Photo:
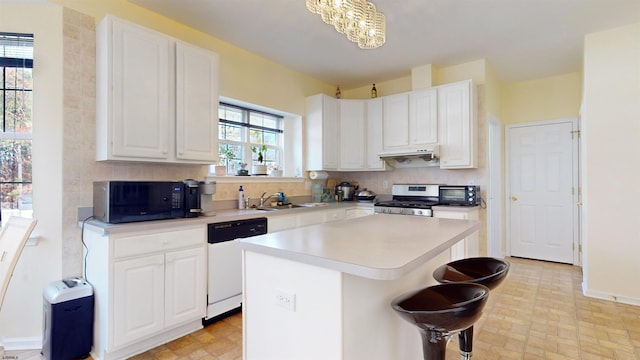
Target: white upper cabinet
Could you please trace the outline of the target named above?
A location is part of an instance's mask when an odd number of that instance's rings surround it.
[[[383,149],[382,147],[383,141],[383,98],[376,98],[367,101],[367,151],[366,155],[367,159],[367,166],[368,170],[386,170],[386,162],[380,159],[378,155]]]
[[[122,157],[135,157],[162,160],[168,158],[170,149],[169,142],[172,80],[169,74],[172,45],[169,38],[156,32],[124,22],[108,16],[98,27],[97,61],[98,65],[97,92],[97,139],[96,143],[98,160],[105,160]]]
[[[305,128],[306,136],[307,158],[306,165],[307,170],[338,170],[339,166],[339,153],[338,100],[322,94],[319,94],[306,98],[306,124]]]
[[[431,88],[407,93],[403,93],[384,97],[384,141],[383,150],[388,152],[399,151],[415,151],[438,143],[438,132],[437,128],[438,124],[437,111],[437,89]]]
[[[469,80],[445,85],[438,87],[438,122],[440,142],[440,167],[444,169],[476,168],[476,133],[473,109],[472,82]]]
[[[181,43],[168,36],[132,23],[107,15],[97,27],[97,111],[96,160],[117,160],[159,162],[194,163],[208,164],[217,162],[218,59],[216,54]]]
[[[366,170],[366,102],[361,100],[339,100],[340,145],[340,170],[350,171],[355,170]]]
[[[410,146],[409,135],[409,97],[408,93],[402,93],[383,97],[383,109],[384,113],[383,120],[383,147],[384,151],[396,151],[405,150]]]
[[[374,171],[387,170],[387,163],[379,159],[378,153],[413,153],[438,147],[440,160],[440,168],[447,169],[476,168],[476,136],[472,84],[470,80],[367,100],[338,100],[323,94],[315,95],[307,98],[307,124],[306,128],[307,160],[307,170],[362,171]]]
[[[307,98],[306,107],[306,150],[307,161],[306,170],[353,171],[375,171],[386,170],[386,164],[380,160],[377,154],[381,151],[382,139],[382,99],[364,100],[339,100],[323,94],[319,94]]]
[[[218,150],[218,105],[219,101],[218,86],[218,55],[201,48],[181,42],[176,42],[176,145],[177,149],[176,158],[183,160],[200,160],[208,163],[217,162]]]
[[[432,88],[412,92],[409,96],[409,127],[410,145],[419,148],[425,145],[433,145],[438,143],[438,124],[437,101],[437,89]]]

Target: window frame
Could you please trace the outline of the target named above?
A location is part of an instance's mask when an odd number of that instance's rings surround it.
[[[4,140],[29,141],[29,155],[33,158],[33,70],[34,34],[0,32],[0,53],[0,67],[1,71],[0,88],[0,99],[2,103],[0,117],[0,141]],[[30,171],[31,181],[25,181],[22,177],[20,181],[16,181],[17,178],[0,181],[0,185],[16,186],[11,192],[18,191],[19,193],[15,195],[15,201],[9,202],[16,207],[3,208],[5,193],[0,193],[0,220],[2,212],[28,217],[32,217],[33,181],[33,163],[31,159]],[[29,131],[15,131],[19,129],[14,125],[11,131],[7,131],[7,116],[10,109],[7,105],[7,92],[12,92],[16,95],[13,99],[17,99],[17,93],[31,92],[30,106],[31,114]],[[30,88],[24,88],[24,81],[22,82],[23,88],[8,86],[7,68],[20,69],[31,69],[31,74],[30,78],[32,82]],[[22,168],[22,162],[17,167]]]
[[[238,146],[242,147],[241,161],[233,160],[233,163],[225,159],[220,158],[218,164],[227,166],[228,175],[236,175],[236,167],[237,163],[242,162],[249,164],[248,158],[252,164],[257,164],[257,154],[251,151],[251,147],[260,147],[265,145],[267,149],[267,154],[273,154],[270,156],[265,155],[265,159],[264,164],[269,166],[270,170],[283,170],[283,162],[285,157],[284,134],[284,116],[270,112],[264,111],[249,107],[221,101],[218,108],[227,108],[239,111],[241,115],[239,121],[218,117],[219,125],[224,124],[240,127],[240,141],[236,140],[230,140],[221,138],[225,131],[219,130],[218,147],[220,150],[224,145]],[[251,130],[257,130],[261,132],[263,140],[265,132],[275,134],[276,138],[275,144],[260,142],[252,142]],[[259,125],[251,123],[251,118],[253,114],[257,114],[261,116],[266,116],[277,121],[277,128],[273,127]],[[209,174],[214,175],[212,166]],[[273,156],[274,151],[278,156]],[[250,172],[252,168],[246,168]]]

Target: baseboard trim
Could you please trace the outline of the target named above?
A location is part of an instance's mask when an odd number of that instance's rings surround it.
[[[0,346],[4,348],[5,351],[28,350],[40,350],[42,347],[42,338],[31,337],[29,338],[0,338]]]
[[[635,298],[617,295],[609,293],[602,292],[590,290],[586,288],[586,285],[583,281],[582,286],[582,291],[585,296],[594,298],[604,300],[636,306],[640,306],[640,298]]]

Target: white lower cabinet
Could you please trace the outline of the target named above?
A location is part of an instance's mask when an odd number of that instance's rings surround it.
[[[479,242],[479,235],[477,231],[457,243],[451,247],[451,261],[472,257],[476,257],[480,255]],[[478,207],[466,208],[455,207],[451,208],[443,208],[439,207],[433,209],[433,216],[437,218],[472,220],[479,220],[479,212]]]
[[[362,217],[372,215],[374,214],[374,210],[373,208],[365,207],[356,207],[358,208],[354,208],[346,209],[345,214],[345,219],[350,219]]]
[[[270,233],[292,229],[300,227],[320,224],[324,223],[364,216],[373,214],[373,208],[359,207],[354,207],[352,208],[322,209],[323,210],[309,211],[294,215],[278,215],[268,216],[268,232]]]
[[[161,331],[164,327],[164,255],[156,255],[113,263],[115,284],[113,290],[114,296],[114,304],[113,308],[114,318],[114,347],[122,346],[128,342],[132,342]]]
[[[341,220],[345,219],[345,215],[346,209],[342,208],[343,209],[335,209],[327,210],[323,211],[322,223],[323,222],[329,222]]]
[[[267,227],[268,233],[272,233],[296,228],[297,226],[297,215],[284,215],[280,216],[267,216]]]
[[[207,293],[205,288],[200,285],[206,282],[206,256],[200,247],[171,252],[165,254],[165,327],[174,326],[188,321],[195,318],[202,318],[202,307],[206,305],[206,299]]]
[[[119,359],[128,357],[185,335],[202,327],[202,320],[206,312],[206,225],[193,225],[186,227],[174,227],[142,231],[106,234],[100,229],[85,227],[84,238],[87,246],[86,263],[86,278],[93,285],[96,302],[93,357],[101,359]]]

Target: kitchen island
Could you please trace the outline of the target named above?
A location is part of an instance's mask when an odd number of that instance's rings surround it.
[[[326,359],[360,360],[417,359],[422,358],[422,345],[417,330],[394,313],[390,306],[392,299],[406,292],[434,284],[432,273],[434,269],[450,260],[450,247],[478,229],[480,225],[478,221],[443,219],[414,216],[378,214],[347,221],[339,221],[237,240],[243,251],[243,354],[245,360]]]

